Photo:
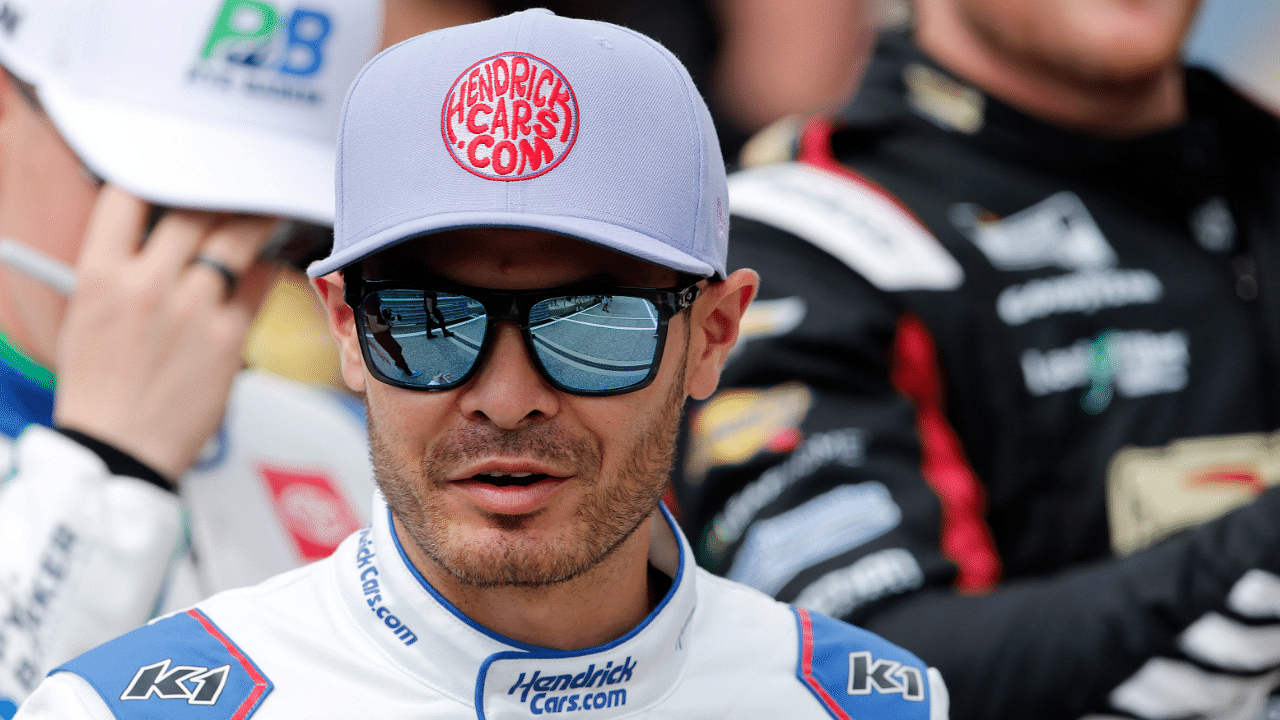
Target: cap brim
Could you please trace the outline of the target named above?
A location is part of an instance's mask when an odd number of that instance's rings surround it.
[[[307,273],[312,277],[320,277],[415,237],[457,229],[487,227],[540,230],[575,238],[632,256],[646,262],[702,277],[708,277],[717,273],[710,265],[661,241],[630,229],[598,221],[572,217],[491,211],[487,212],[447,213],[405,222],[378,232],[310,266]]]
[[[108,181],[159,205],[280,216],[327,224],[334,222],[334,146],[327,144],[246,126],[207,123],[149,108],[72,91],[51,80],[40,87],[40,99],[64,139],[88,168]]]

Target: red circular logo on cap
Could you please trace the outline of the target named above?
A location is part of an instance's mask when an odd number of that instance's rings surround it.
[[[557,166],[566,156],[576,140],[579,124],[578,105],[572,87],[562,73],[548,62],[529,54],[513,51],[489,57],[474,64],[461,73],[446,95],[441,122],[443,139],[455,161],[465,170],[485,179],[508,181],[524,180],[540,176]]]

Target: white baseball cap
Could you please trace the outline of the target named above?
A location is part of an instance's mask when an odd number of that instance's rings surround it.
[[[307,270],[314,277],[340,269],[409,238],[465,227],[506,227],[545,230],[595,243],[658,265],[701,276],[725,276],[728,208],[724,166],[709,111],[682,64],[660,44],[638,33],[612,24],[556,16],[547,10],[530,10],[491,20],[425,34],[388,49],[369,63],[351,88],[342,120],[338,165],[338,212],[333,253]]]
[[[151,0],[0,0],[0,64],[36,88],[41,103],[68,145],[94,173],[154,203],[179,207],[259,213],[329,223],[333,220],[333,167],[339,112],[348,86],[364,62],[377,50],[382,20],[382,0]]]

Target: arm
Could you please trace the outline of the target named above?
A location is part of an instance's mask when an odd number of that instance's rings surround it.
[[[146,622],[160,595],[170,563],[182,546],[183,530],[178,496],[138,479],[112,475],[99,457],[77,443],[53,431],[33,425],[15,443],[13,473],[0,489],[0,547],[6,548],[0,560],[0,695],[16,703],[33,690],[49,669],[110,638]]]
[[[224,414],[231,381],[241,366],[240,346],[272,276],[271,268],[254,261],[274,222],[268,219],[182,211],[168,212],[143,245],[148,204],[108,185],[96,203],[77,270],[78,282],[59,335],[54,422],[152,472],[128,472],[71,438],[40,427],[29,428],[14,444],[13,475],[0,489],[0,614],[0,695],[19,701],[51,667],[146,621],[157,608],[172,559],[186,548],[179,497],[166,488],[188,469]],[[191,260],[199,252],[229,265],[243,280],[230,293],[222,275]]]
[[[93,688],[82,677],[68,673],[59,673],[47,679],[22,707],[14,720],[42,720],[46,718],[53,720],[113,720],[114,715]]]
[[[1207,717],[1257,717],[1276,679],[1268,674],[1280,663],[1280,607],[1277,569],[1280,547],[1274,519],[1280,511],[1280,494],[1273,489],[1254,503],[1220,519],[1121,560],[1109,560],[1039,579],[1007,582],[988,595],[966,597],[941,587],[907,596],[864,619],[865,626],[911,648],[945,672],[953,690],[956,717],[1078,717],[1088,710],[1116,708],[1141,717],[1202,716]]]
[[[241,349],[253,318],[268,292],[275,270],[256,258],[276,223],[269,218],[180,210],[167,211],[148,235],[145,227],[149,204],[116,188],[105,186],[95,206],[77,269],[78,280],[59,337],[57,359],[58,384],[53,421],[110,444],[175,482],[191,466],[223,416],[233,379],[242,366]],[[200,257],[222,265],[239,280],[233,284]]]
[[[856,273],[798,238],[763,225],[734,220],[734,262],[762,269],[761,301],[803,303],[805,318],[793,328],[775,326],[775,336],[750,340],[727,368],[721,393],[691,418],[692,430],[680,495],[690,535],[708,566],[787,600],[861,624],[914,652],[948,678],[955,718],[1073,718],[1114,705],[1143,717],[1178,717],[1248,706],[1264,699],[1273,680],[1262,673],[1280,664],[1276,601],[1261,601],[1280,566],[1280,532],[1273,520],[1280,508],[1280,496],[1273,490],[1250,506],[1143,552],[1042,578],[1005,583],[982,595],[960,594],[956,586],[980,589],[998,560],[981,524],[981,507],[948,493],[945,473],[965,471],[939,461],[937,442],[922,442],[922,410],[896,391],[894,371],[902,334],[901,307]],[[739,396],[732,423],[718,422],[708,414],[740,388],[755,394]]]

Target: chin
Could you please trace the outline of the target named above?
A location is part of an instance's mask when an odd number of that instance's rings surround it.
[[[1058,30],[1064,61],[1074,63],[1098,79],[1118,82],[1133,81],[1163,73],[1180,60],[1182,43],[1193,19],[1198,2],[1149,3],[1115,2],[1107,0],[1101,4],[1085,2],[1074,5],[1063,20],[1067,30]]]
[[[527,522],[518,518],[500,520],[499,526],[467,532],[455,529],[441,542],[433,542],[434,538],[425,538],[423,550],[437,565],[463,584],[475,587],[545,587],[560,584],[578,578],[597,566],[614,551],[621,541],[606,545],[589,541],[579,529],[542,534],[523,527]]]

